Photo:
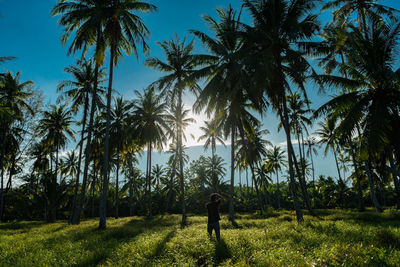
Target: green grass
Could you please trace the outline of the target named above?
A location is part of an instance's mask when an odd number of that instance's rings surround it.
[[[149,221],[141,217],[114,219],[109,219],[107,231],[97,231],[97,220],[88,220],[75,227],[63,222],[47,224],[39,222],[21,222],[0,224],[0,266],[55,266],[64,265],[93,266],[97,265],[112,266],[243,266],[251,265],[262,266],[335,266],[339,265],[352,266],[400,266],[400,212],[388,211],[380,215],[370,212],[361,213],[342,211],[319,211],[320,219],[305,216],[305,223],[297,224],[294,215],[289,212],[271,213],[268,218],[261,218],[256,215],[239,215],[235,226],[228,222],[225,215],[221,222],[222,241],[218,243],[214,238],[209,241],[206,231],[206,216],[189,216],[188,226],[183,229],[179,227],[180,215],[158,216]]]

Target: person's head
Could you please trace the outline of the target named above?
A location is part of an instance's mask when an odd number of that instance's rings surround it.
[[[210,196],[210,201],[212,202],[216,202],[220,197],[217,193],[212,193]]]

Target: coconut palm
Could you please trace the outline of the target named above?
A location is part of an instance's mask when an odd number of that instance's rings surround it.
[[[151,174],[151,183],[158,191],[161,182],[163,179],[166,170],[161,165],[157,164],[156,165],[152,167]]]
[[[199,142],[205,140],[204,148],[205,150],[209,148],[211,146],[212,155],[212,159],[215,155],[217,142],[225,146],[224,140],[222,134],[222,121],[219,121],[215,118],[209,121],[205,121],[205,126],[201,126],[200,129],[203,133],[204,134],[200,136],[197,141]]]
[[[51,184],[56,187],[57,183],[57,177],[59,160],[59,150],[65,148],[68,141],[68,137],[74,139],[74,132],[71,127],[73,123],[72,114],[70,110],[66,109],[66,106],[56,106],[52,105],[49,110],[45,111],[39,125],[38,133],[43,139],[44,144],[50,153],[50,165],[52,166],[53,153],[55,153],[55,166],[54,171],[51,167],[52,173],[52,177]],[[55,222],[56,216],[56,206],[55,199],[53,199],[51,204],[51,216],[50,220]],[[60,182],[61,185],[61,179]]]
[[[373,0],[331,0],[323,6],[322,10],[336,9],[333,13],[333,21],[335,22],[339,21],[343,23],[340,24],[351,22],[350,21],[355,12],[356,14],[356,18],[360,29],[366,34],[366,20],[368,16],[375,15],[390,15],[388,16],[398,15],[398,10],[381,4],[377,3],[379,1]]]
[[[383,151],[388,144],[392,126],[397,122],[395,114],[398,114],[399,99],[398,84],[398,76],[399,70],[395,68],[394,62],[397,57],[396,51],[400,34],[400,22],[397,18],[386,21],[372,16],[367,22],[367,35],[355,27],[350,25],[351,32],[347,33],[346,66],[349,70],[349,78],[344,79],[347,83],[337,83],[344,87],[349,86],[348,79],[352,84],[353,91],[336,97],[321,107],[316,113],[329,113],[333,116],[339,116],[343,118],[337,127],[337,132],[347,138],[351,137],[353,133],[362,129],[362,136],[359,132],[361,154],[365,160],[365,167],[369,182],[371,195],[377,211],[382,211],[374,193],[373,182],[370,167],[370,161],[372,154],[378,154]],[[330,80],[337,81],[336,77],[331,74]]]
[[[183,109],[182,95],[187,88],[192,92],[198,92],[199,88],[197,84],[192,81],[191,76],[196,67],[204,61],[203,57],[198,55],[193,54],[194,45],[193,41],[187,44],[185,38],[182,42],[177,35],[169,41],[158,42],[158,44],[162,49],[166,58],[166,63],[157,58],[150,58],[145,61],[145,65],[158,70],[161,72],[167,73],[167,75],[160,78],[150,86],[156,89],[162,90],[162,94],[166,96],[169,101],[174,104],[177,109]],[[183,135],[184,131],[181,127],[182,123],[181,121],[176,129],[176,137],[175,141],[178,149],[179,157],[179,173],[182,203],[182,225],[186,225],[186,213],[184,185],[183,158]],[[178,111],[178,113],[183,114],[183,110]]]
[[[208,114],[214,113],[217,120],[223,121],[223,128],[225,136],[231,136],[231,178],[229,202],[229,220],[234,221],[234,180],[235,158],[235,142],[238,130],[245,129],[250,129],[252,125],[257,124],[257,119],[248,111],[254,107],[248,99],[253,98],[246,89],[249,81],[243,62],[243,54],[241,49],[243,44],[242,39],[237,35],[232,33],[241,31],[240,15],[229,6],[228,9],[217,9],[219,21],[214,20],[211,16],[204,16],[204,19],[216,37],[215,39],[199,31],[191,31],[208,49],[210,53],[207,66],[197,71],[194,76],[197,79],[202,78],[206,78],[206,84],[195,104],[194,108],[197,113],[205,108]]]
[[[280,189],[279,176],[279,172],[281,172],[282,168],[282,167],[286,167],[286,162],[285,158],[284,153],[279,146],[274,146],[272,149],[268,150],[265,168],[271,170],[276,173],[277,196],[277,206],[279,210],[280,208]]]
[[[19,72],[14,76],[9,72],[0,75],[0,139],[1,137],[0,146],[0,170],[1,174],[0,197],[0,221],[2,217],[4,204],[4,174],[8,160],[11,156],[12,165],[11,166],[10,175],[12,175],[15,163],[16,149],[15,143],[17,136],[15,130],[19,128],[15,123],[18,122],[22,122],[24,118],[24,112],[26,109],[29,113],[33,113],[33,111],[29,104],[28,99],[33,95],[30,91],[33,84],[31,81],[21,82]],[[9,183],[11,183],[11,176],[9,179]]]
[[[28,98],[32,96],[30,89],[33,85],[33,81],[20,82],[21,77],[20,72],[17,72],[14,77],[11,72],[6,72],[0,79],[0,110],[1,130],[0,134],[1,136],[0,159],[0,170],[3,169],[3,159],[6,152],[4,148],[6,139],[7,133],[10,128],[11,124],[15,121],[21,121],[23,117],[23,110],[27,110],[32,113],[33,112],[31,108],[28,103]]]
[[[119,97],[114,100],[114,105],[111,110],[110,119],[111,119],[110,132],[110,137],[112,145],[112,149],[116,155],[116,184],[115,207],[115,217],[118,218],[119,214],[119,173],[121,162],[121,152],[127,145],[131,145],[128,138],[132,127],[130,126],[132,103],[125,100],[121,97]]]
[[[95,116],[98,85],[98,75],[100,67],[103,65],[105,54],[106,44],[103,32],[103,14],[108,0],[60,0],[52,10],[52,16],[61,15],[58,23],[64,27],[64,32],[61,39],[64,46],[73,34],[73,37],[68,51],[68,55],[77,51],[82,50],[82,60],[90,46],[95,45],[94,56],[95,63],[93,91],[90,112],[87,136],[87,142],[85,152],[85,160],[82,184],[81,201],[79,201],[73,214],[71,224],[79,224],[82,211],[83,201],[83,197],[85,194],[89,165],[91,149],[92,130]]]
[[[310,101],[306,99],[301,99],[300,95],[296,92],[294,92],[287,96],[289,119],[289,123],[291,128],[297,139],[299,155],[299,162],[305,162],[304,134],[304,132],[308,135],[307,127],[312,125],[310,118],[311,110],[309,107]],[[293,159],[295,164],[294,164],[298,173],[299,182],[301,189],[304,201],[308,210],[313,214],[313,213],[307,190],[305,170],[305,166],[300,164],[301,168],[301,176],[298,170],[295,156]]]
[[[253,183],[254,183],[261,211],[263,211],[263,207],[259,190],[259,186],[261,186],[256,179],[256,170],[259,169],[263,158],[267,155],[267,147],[272,145],[270,141],[266,140],[264,136],[270,132],[267,130],[261,130],[259,127],[255,126],[246,131],[239,130],[240,136],[237,141],[237,154],[242,155],[241,158],[244,158],[251,171]]]
[[[338,158],[337,153],[339,149],[338,144],[338,137],[335,131],[336,129],[336,123],[334,119],[329,119],[329,118],[322,122],[317,123],[320,127],[321,128],[316,130],[316,134],[318,135],[319,139],[318,143],[321,144],[325,144],[324,155],[326,156],[330,149],[333,153],[337,169],[338,175],[338,179],[342,179],[338,162]]]
[[[71,177],[72,180],[77,174],[79,170],[79,159],[77,153],[74,151],[68,151],[66,155],[62,158],[62,162],[63,162],[61,169],[61,173],[67,176]]]
[[[306,156],[310,157],[311,163],[312,176],[313,186],[313,205],[315,208],[315,170],[314,165],[313,154],[318,155],[318,152],[315,147],[317,145],[317,141],[315,137],[309,136],[305,141],[305,145],[307,146],[306,155]]]
[[[163,102],[161,96],[156,94],[152,88],[148,88],[142,95],[139,91],[135,91],[137,98],[134,102],[134,117],[137,124],[135,131],[141,143],[145,144],[147,151],[146,183],[148,198],[148,204],[149,218],[152,218],[151,187],[151,182],[150,178],[151,174],[151,163],[152,159],[151,157],[152,149],[155,148],[161,149],[166,142],[166,134],[170,131],[169,126],[167,123],[167,118],[166,111],[167,103]]]
[[[311,74],[315,73],[312,67],[307,61],[305,57],[308,51],[309,43],[319,29],[319,24],[317,20],[317,15],[312,13],[319,0],[300,1],[290,0],[245,0],[244,5],[250,13],[254,26],[248,29],[248,34],[246,35],[247,43],[252,60],[249,63],[250,70],[254,70],[254,81],[258,88],[263,88],[272,107],[278,114],[281,122],[285,131],[288,151],[289,176],[292,195],[298,221],[302,221],[303,219],[298,200],[293,168],[295,157],[291,139],[288,109],[286,100],[286,96],[292,85],[296,86],[303,94],[306,100],[305,85],[307,74]]]
[[[149,48],[146,42],[150,35],[150,31],[139,16],[134,13],[138,12],[143,13],[156,11],[157,9],[154,5],[136,0],[106,0],[106,6],[101,14],[103,22],[105,39],[110,51],[109,80],[107,96],[106,121],[106,129],[104,155],[103,180],[103,190],[100,201],[100,212],[99,229],[106,229],[106,201],[108,189],[108,164],[109,150],[110,128],[110,114],[112,94],[113,75],[114,65],[117,65],[124,52],[129,56],[132,50],[138,60],[138,45],[141,45],[143,53],[148,54]]]
[[[206,158],[205,163],[207,177],[206,182],[210,188],[211,188],[214,193],[220,192],[221,188],[221,187],[224,183],[223,179],[225,175],[226,171],[225,166],[224,168],[225,163],[222,157],[217,156],[219,155],[214,155],[214,156]]]
[[[58,101],[63,101],[66,99],[71,102],[71,110],[74,114],[78,113],[81,108],[83,108],[83,113],[81,123],[82,127],[81,132],[81,138],[79,143],[78,170],[76,174],[75,187],[72,209],[70,220],[71,223],[76,211],[76,204],[78,196],[79,182],[80,179],[81,165],[84,141],[84,135],[87,123],[87,114],[89,110],[89,100],[90,96],[97,98],[91,103],[96,103],[97,106],[102,106],[102,101],[99,94],[105,92],[100,88],[97,89],[98,93],[94,94],[93,86],[95,83],[100,84],[103,82],[104,73],[104,69],[100,69],[96,74],[96,68],[91,60],[77,63],[76,66],[71,66],[64,69],[64,71],[72,76],[74,80],[64,80],[59,83],[57,90],[63,92]],[[81,196],[85,196],[85,190],[83,187]],[[84,178],[83,184],[86,186],[86,179]],[[94,81],[97,77],[98,81]],[[80,202],[84,201],[80,198]]]

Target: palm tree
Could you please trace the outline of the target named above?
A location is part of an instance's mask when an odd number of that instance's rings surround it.
[[[62,15],[57,23],[65,27],[63,36],[61,38],[63,44],[66,44],[71,35],[75,35],[68,50],[68,55],[82,49],[82,60],[90,46],[95,45],[94,57],[95,61],[94,80],[92,98],[87,136],[87,142],[85,152],[85,162],[82,183],[82,189],[81,196],[85,194],[89,165],[91,149],[92,130],[95,116],[97,96],[99,68],[103,65],[105,54],[106,45],[102,27],[103,27],[103,14],[108,0],[60,0],[52,10],[51,12],[53,16]],[[76,209],[73,213],[72,224],[80,224],[80,216],[82,212],[83,200],[78,202]]]
[[[158,190],[161,182],[165,174],[165,168],[158,164],[156,164],[156,165],[152,167],[151,175],[153,187],[154,185],[157,190]]]
[[[240,16],[229,5],[228,9],[217,9],[219,18],[219,22],[208,16],[203,17],[217,38],[215,39],[199,31],[191,31],[208,49],[211,54],[207,59],[207,66],[197,71],[194,76],[195,79],[206,78],[206,84],[195,104],[194,108],[196,112],[200,112],[203,108],[207,107],[207,114],[214,112],[216,119],[224,122],[223,129],[226,137],[230,135],[231,139],[231,178],[229,204],[229,220],[234,221],[234,180],[235,158],[235,143],[237,130],[246,129],[251,129],[250,125],[254,125],[258,122],[249,111],[253,107],[248,99],[256,99],[245,90],[248,86],[248,78],[244,70],[242,48],[243,43],[239,35],[233,33],[241,30]]]
[[[256,179],[256,170],[259,169],[263,158],[267,155],[267,146],[272,145],[270,141],[263,139],[263,136],[270,132],[267,130],[261,130],[258,126],[254,126],[246,131],[239,129],[240,137],[237,141],[237,152],[244,160],[250,168],[252,176],[252,180],[255,186],[256,192],[259,202],[261,212],[263,212],[263,206],[260,193],[259,192],[259,184]]]
[[[217,155],[213,155],[212,157],[207,157],[205,162],[206,166],[206,170],[207,178],[206,182],[210,187],[214,193],[219,192],[221,189],[221,185],[224,185],[223,178],[225,176],[226,170],[224,166],[225,164],[223,158]]]
[[[319,29],[317,19],[317,15],[311,14],[319,1],[317,0],[302,1],[288,0],[245,0],[244,5],[248,10],[253,20],[254,27],[249,27],[246,37],[248,52],[251,56],[251,60],[249,60],[249,69],[255,73],[252,76],[257,88],[263,88],[273,108],[278,113],[286,135],[288,154],[289,174],[291,191],[298,221],[303,221],[303,216],[298,201],[296,186],[294,178],[293,163],[295,157],[291,139],[288,109],[286,99],[287,92],[290,91],[290,84],[293,84],[301,90],[306,97],[305,88],[306,74],[316,73],[305,58],[309,42],[314,36]]]
[[[127,145],[131,145],[129,135],[132,127],[129,125],[131,118],[130,112],[133,105],[119,96],[115,101],[114,107],[112,108],[110,116],[111,120],[110,131],[110,136],[112,145],[112,149],[116,151],[115,152],[117,158],[116,167],[116,193],[115,200],[116,198],[115,209],[115,218],[118,218],[119,214],[119,171],[121,163],[121,152]]]
[[[336,9],[333,13],[333,21],[335,22],[339,21],[343,23],[348,23],[354,13],[357,13],[356,16],[359,28],[361,30],[366,34],[367,30],[366,28],[367,26],[366,18],[371,15],[387,15],[392,16],[396,13],[398,16],[398,10],[381,4],[377,3],[379,1],[373,0],[331,0],[323,6],[322,10]]]
[[[313,154],[318,155],[318,153],[315,147],[317,145],[317,141],[315,137],[310,137],[305,140],[306,147],[307,145],[306,156],[310,157],[312,169],[312,173],[313,189],[313,205],[315,209],[315,171],[313,158]]]
[[[50,164],[52,167],[52,154],[55,153],[55,169],[51,171],[53,179],[52,179],[51,183],[55,188],[57,184],[57,179],[58,167],[59,161],[58,160],[59,150],[65,148],[68,141],[68,137],[74,138],[74,133],[71,127],[73,123],[71,111],[65,108],[67,106],[56,106],[52,105],[49,110],[44,112],[43,117],[40,121],[38,132],[41,137],[42,135],[44,144],[47,148],[50,153]],[[54,197],[50,207],[51,216],[50,220],[55,222],[56,218],[56,205]],[[61,179],[60,182],[61,185]]]
[[[175,38],[169,41],[164,41],[158,44],[164,52],[166,57],[166,63],[157,58],[150,58],[145,61],[145,65],[147,66],[169,74],[159,79],[150,86],[153,88],[158,88],[176,108],[178,114],[184,114],[183,107],[182,96],[186,88],[189,88],[192,92],[196,92],[200,89],[197,84],[192,82],[191,76],[196,67],[203,61],[202,57],[197,55],[193,55],[193,50],[194,48],[193,41],[186,45],[186,40],[181,41],[177,35]],[[178,149],[179,173],[181,191],[182,213],[182,225],[186,225],[186,209],[185,202],[183,162],[183,135],[182,122],[180,122],[175,130],[177,132],[175,141]]]
[[[105,146],[103,174],[103,190],[100,201],[100,212],[99,229],[106,229],[106,200],[108,189],[108,165],[109,149],[110,127],[110,113],[112,94],[113,75],[114,65],[117,65],[119,59],[124,51],[128,56],[133,51],[138,60],[138,53],[137,49],[138,43],[142,46],[143,53],[148,54],[149,48],[146,42],[150,35],[150,31],[139,16],[133,12],[152,12],[157,10],[156,6],[136,0],[108,0],[103,12],[102,17],[104,25],[104,32],[107,45],[109,45],[110,55],[109,80],[108,91],[107,95],[106,124]]]
[[[332,151],[334,155],[334,156],[338,174],[338,179],[342,179],[338,162],[337,151],[339,150],[338,147],[338,137],[336,134],[335,130],[336,124],[335,120],[331,119],[328,118],[324,123],[320,122],[318,123],[321,128],[317,130],[316,131],[317,136],[318,134],[320,140],[317,142],[320,144],[324,144],[326,145],[324,151],[325,157],[330,149]]]
[[[223,145],[225,146],[224,140],[222,134],[222,121],[219,121],[215,118],[209,121],[205,121],[205,126],[201,126],[200,129],[203,133],[204,134],[200,136],[197,141],[199,142],[205,140],[204,149],[205,150],[209,148],[211,146],[212,155],[212,159],[215,155],[216,149],[216,143],[218,142]]]
[[[149,218],[152,218],[151,187],[151,183],[150,179],[151,173],[151,157],[152,149],[155,148],[161,149],[166,142],[166,133],[170,130],[167,121],[166,109],[167,103],[163,102],[161,96],[155,94],[154,89],[149,88],[142,94],[136,90],[137,100],[134,101],[134,118],[137,123],[135,131],[136,131],[138,138],[141,142],[146,145],[147,149],[146,186],[149,188],[146,188],[148,196],[148,200]]]
[[[19,72],[14,76],[9,72],[0,75],[0,139],[1,137],[0,146],[0,170],[1,174],[0,197],[0,221],[2,217],[4,204],[4,172],[6,168],[6,164],[7,160],[5,158],[9,155],[12,150],[9,149],[8,140],[14,136],[12,129],[12,125],[16,122],[22,122],[24,115],[24,110],[26,110],[30,113],[34,113],[27,100],[33,95],[30,91],[34,82],[31,81],[21,82]]]
[[[295,92],[287,96],[288,106],[289,124],[297,138],[300,162],[305,162],[305,155],[303,131],[308,135],[307,126],[311,125],[312,123],[309,117],[311,110],[305,106],[309,106],[310,102],[309,100],[303,100],[297,92]],[[297,166],[296,157],[293,158],[295,164],[296,170],[298,174],[299,182],[307,209],[313,214],[312,209],[307,190],[305,170],[305,166],[301,164],[301,176]]]
[[[277,195],[277,206],[279,210],[280,208],[280,191],[279,176],[279,172],[281,172],[282,166],[286,168],[286,162],[285,158],[284,153],[279,146],[274,146],[272,149],[268,150],[267,155],[266,164],[265,168],[269,169],[276,173]]]
[[[337,84],[343,87],[350,87],[354,90],[334,98],[318,109],[317,114],[328,113],[343,118],[337,127],[337,131],[343,138],[351,138],[352,133],[358,131],[360,140],[360,153],[365,162],[365,167],[370,187],[371,197],[377,211],[381,212],[381,208],[376,198],[370,167],[373,154],[379,154],[390,145],[391,128],[397,121],[396,117],[398,113],[399,100],[398,85],[398,76],[399,70],[395,69],[396,51],[400,34],[400,21],[394,18],[389,21],[374,17],[370,17],[367,22],[367,35],[354,26],[350,26],[351,32],[347,33],[346,52],[346,67],[348,68],[349,78],[345,79],[331,75],[328,79],[336,82],[341,79]]]
[[[84,140],[85,129],[87,122],[87,113],[89,110],[89,100],[90,96],[97,98],[91,103],[96,103],[97,107],[102,105],[102,101],[98,93],[94,94],[93,86],[95,83],[100,84],[103,82],[104,73],[104,69],[100,69],[96,74],[96,68],[91,60],[88,61],[78,62],[76,66],[71,66],[64,69],[64,71],[72,76],[74,80],[66,80],[59,82],[57,90],[59,91],[63,91],[62,97],[59,97],[59,101],[63,101],[65,98],[71,101],[71,110],[75,115],[83,107],[83,113],[81,123],[82,127],[81,132],[81,138],[79,143],[80,149],[79,147],[78,169],[75,182],[75,188],[70,221],[71,223],[76,212],[76,205],[78,194],[80,176],[81,168],[80,169],[81,164]],[[83,197],[85,194],[85,189],[82,187]],[[102,93],[102,89],[98,88],[97,90]],[[82,184],[86,184],[86,178]],[[94,81],[97,77],[98,81]]]
[[[65,175],[71,177],[72,179],[76,176],[79,171],[79,159],[76,152],[74,151],[69,151],[63,158],[62,170],[60,171]]]
[[[23,117],[23,110],[27,110],[32,113],[33,112],[27,101],[32,95],[30,89],[33,85],[33,81],[20,82],[20,72],[17,72],[14,77],[11,72],[7,72],[0,77],[0,109],[1,129],[0,136],[1,134],[0,161],[0,170],[4,169],[3,168],[3,160],[6,152],[4,148],[5,147],[6,137],[10,128],[11,124],[15,121],[21,121]]]

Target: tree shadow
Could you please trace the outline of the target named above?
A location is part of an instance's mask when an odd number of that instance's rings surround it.
[[[157,258],[157,257],[161,256],[161,255],[165,249],[167,243],[175,236],[176,232],[175,228],[174,230],[171,230],[163,239],[157,246],[152,256],[153,258]]]
[[[29,230],[33,228],[37,228],[42,226],[46,224],[45,223],[38,221],[34,221],[30,222],[16,222],[4,223],[0,223],[0,230],[18,230],[20,229]]]
[[[230,222],[235,229],[242,229],[243,227],[242,226],[238,224],[236,220],[230,220]]]
[[[216,266],[217,266],[224,261],[231,258],[232,256],[232,254],[224,239],[222,238],[218,241],[214,241],[215,243],[215,252],[214,254]]]

